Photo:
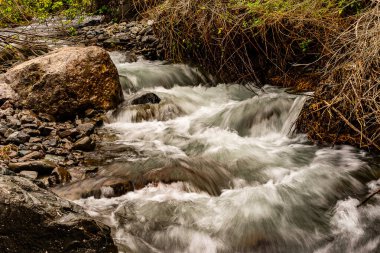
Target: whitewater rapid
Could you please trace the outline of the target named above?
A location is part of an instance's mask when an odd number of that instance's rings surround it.
[[[145,170],[153,175],[159,174],[168,179],[166,183],[153,183],[118,197],[97,199],[93,197],[76,200],[91,215],[111,226],[114,238],[120,252],[337,252],[380,252],[380,197],[376,196],[364,206],[356,207],[366,195],[380,187],[379,168],[373,157],[350,146],[320,147],[313,144],[303,135],[294,132],[294,124],[307,97],[289,94],[283,89],[267,86],[252,92],[237,84],[205,85],[213,80],[190,66],[141,61],[126,64],[119,53],[112,53],[112,57],[119,71],[126,98],[133,92],[153,92],[163,99],[159,105],[123,107],[116,113],[111,114],[111,123],[104,127],[118,135],[115,143],[133,148],[140,156],[127,157],[119,164],[116,176],[129,170]]]

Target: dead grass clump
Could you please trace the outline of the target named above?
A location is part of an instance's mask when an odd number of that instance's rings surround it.
[[[344,26],[347,21],[343,16],[347,6],[338,6],[337,1],[319,0],[269,0],[263,1],[227,0],[178,0],[152,1],[134,0],[136,5],[144,3],[147,10],[145,16],[155,19],[157,32],[160,34],[166,50],[166,57],[178,61],[192,61],[226,81],[230,80],[239,81],[254,81],[257,85],[268,81],[265,77],[278,76],[285,80],[297,80],[293,73],[315,71],[315,67],[321,65],[320,61],[324,60],[327,38],[336,37]],[[342,4],[346,1],[338,1]]]
[[[10,159],[9,155],[13,152],[17,152],[18,150],[17,146],[10,144],[11,145],[1,146],[0,147],[0,160],[3,161],[9,161]]]
[[[314,97],[304,109],[298,123],[298,128],[307,133],[313,139],[329,143],[349,143],[364,148],[380,150],[380,1],[373,0],[373,6],[360,15],[355,23],[338,37],[331,45],[334,53],[328,62],[324,71],[323,82],[316,92]]]

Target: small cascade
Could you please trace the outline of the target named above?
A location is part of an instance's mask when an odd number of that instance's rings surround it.
[[[115,63],[119,73],[121,84],[125,91],[129,93],[138,91],[144,88],[160,87],[171,88],[175,85],[185,86],[188,85],[197,85],[201,83],[207,83],[211,82],[211,79],[204,76],[198,69],[189,67],[189,66],[181,64],[166,64],[165,62],[153,61],[155,62],[140,59],[136,62],[129,63],[124,61],[128,59],[120,52],[114,52],[109,55]]]

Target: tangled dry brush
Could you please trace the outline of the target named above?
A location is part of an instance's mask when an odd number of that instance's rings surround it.
[[[308,133],[312,139],[330,143],[348,143],[365,148],[380,150],[380,1],[373,1],[373,5],[366,11],[359,16],[353,25],[339,35],[331,44],[333,53],[326,65],[320,86],[316,89],[315,96],[303,111],[298,125],[300,129]]]

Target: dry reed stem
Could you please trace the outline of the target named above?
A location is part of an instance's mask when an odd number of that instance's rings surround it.
[[[313,124],[315,125],[309,133],[312,137],[321,136],[316,138],[322,141],[330,142],[331,135],[335,135],[334,139],[339,143],[345,143],[348,138],[348,143],[367,148],[380,150],[380,1],[373,1],[373,5],[357,19],[357,21],[348,29],[340,34],[340,36],[331,43],[331,48],[334,53],[327,63],[324,72],[324,81],[321,86],[316,92],[316,97],[311,103],[307,111],[305,109],[299,124],[302,130],[302,124],[308,125]],[[321,106],[320,101],[321,101],[327,106]]]

